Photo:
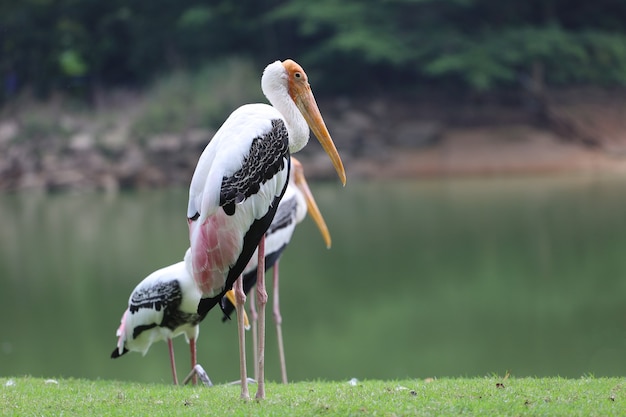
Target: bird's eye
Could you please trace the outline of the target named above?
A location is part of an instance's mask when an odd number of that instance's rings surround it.
[[[294,72],[294,77],[299,79],[302,76],[301,73],[297,72],[295,74]]]

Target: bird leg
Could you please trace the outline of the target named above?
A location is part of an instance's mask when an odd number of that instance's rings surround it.
[[[208,375],[200,364],[196,364],[189,373],[183,381],[183,385],[186,385],[192,378],[197,376],[204,385],[208,387],[212,387],[213,385]]]
[[[178,385],[178,381],[175,362],[174,352],[172,339],[168,337],[167,341],[170,358],[171,369],[173,377],[174,385]]]
[[[249,395],[246,363],[245,340],[244,307],[246,296],[243,287],[243,276],[241,276],[234,282],[234,290],[235,294],[237,318],[239,342],[240,364],[241,390],[241,398],[247,400],[251,397]]]
[[[256,306],[256,300],[255,291],[251,291],[249,295],[250,295],[250,314],[252,322],[252,337],[253,349],[254,371],[254,379],[258,380],[258,321],[258,316]]]
[[[279,260],[277,260],[273,267],[273,315],[275,323],[277,335],[277,342],[278,346],[282,380],[283,384],[287,384],[288,380],[287,377],[282,330],[282,317],[280,312],[279,297]]]
[[[268,297],[265,285],[265,236],[263,235],[258,246],[257,282],[258,321],[258,360],[257,364],[258,368],[257,390],[256,397],[258,399],[265,399],[264,359],[265,339],[265,309]]]
[[[189,343],[190,347],[191,365],[191,369],[194,370],[196,366],[197,362],[196,351],[196,339],[194,338],[190,338]],[[192,385],[197,385],[197,377],[196,373],[194,373],[192,379]]]

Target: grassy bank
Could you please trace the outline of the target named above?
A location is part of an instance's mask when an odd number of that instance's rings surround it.
[[[347,382],[301,382],[284,385],[270,383],[267,388],[268,398],[261,402],[239,400],[239,386],[217,386],[212,388],[186,387],[113,381],[95,381],[71,379],[44,380],[40,378],[18,377],[12,378],[0,378],[0,415],[65,415],[118,416],[144,415],[157,416],[190,415],[225,415],[300,416],[311,415],[396,416],[487,415],[510,416],[536,415],[555,416],[600,416],[623,415],[626,405],[626,380],[622,378],[602,378],[586,377],[579,379],[541,378],[503,378],[497,377],[421,380],[377,381],[359,381],[355,385]],[[251,385],[251,395],[257,388]]]

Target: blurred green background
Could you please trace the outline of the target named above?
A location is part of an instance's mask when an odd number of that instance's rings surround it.
[[[626,344],[625,216],[626,184],[621,178],[542,177],[510,179],[458,179],[399,182],[353,182],[344,189],[333,183],[316,183],[312,188],[333,237],[333,248],[327,250],[313,222],[307,218],[297,230],[281,261],[281,298],[288,376],[292,380],[371,378],[384,379],[498,375],[579,377],[583,375],[617,376],[626,374],[626,364],[621,360]],[[186,189],[167,189],[107,195],[100,193],[49,195],[18,194],[1,198],[0,260],[2,333],[0,337],[0,375],[65,376],[171,382],[166,343],[156,343],[145,357],[133,352],[115,360],[108,358],[116,345],[115,332],[133,286],[155,269],[181,260],[188,243],[184,216]],[[235,321],[221,323],[221,313],[215,309],[201,325],[198,359],[216,383],[238,379],[238,351]],[[268,316],[267,377],[279,382],[280,378],[271,312]],[[182,338],[175,339],[179,374],[188,372],[189,352]]]
[[[504,2],[496,0],[392,0],[382,1],[288,0],[241,1],[149,0],[126,1],[66,0],[5,0],[0,5],[0,71],[8,83],[14,76],[18,89],[30,87],[38,94],[48,94],[55,89],[80,88],[91,94],[100,87],[144,85],[160,75],[181,68],[192,69],[233,56],[249,57],[258,69],[276,59],[295,58],[315,70],[315,80],[322,92],[362,92],[363,82],[372,88],[407,90],[428,81],[442,88],[482,91],[500,88],[514,88],[537,76],[554,85],[584,83],[623,85],[626,81],[626,4],[613,0],[537,0]]]
[[[242,1],[143,0],[3,0],[0,11],[0,375],[70,376],[170,382],[165,343],[156,344],[144,359],[135,353],[114,361],[108,357],[115,346],[115,332],[132,288],[151,271],[181,260],[188,243],[185,215],[188,183],[200,153],[229,112],[245,103],[264,100],[259,87],[260,72],[271,61],[291,57],[305,68],[329,128],[347,168],[348,184],[343,190],[314,142],[299,154],[333,238],[333,249],[327,251],[310,220],[299,226],[282,262],[282,297],[287,366],[291,380],[501,375],[532,376],[625,375],[623,352],[626,347],[625,234],[626,177],[626,1],[531,0]],[[221,314],[211,314],[201,326],[199,360],[216,383],[238,378],[235,322],[221,324]],[[268,378],[279,380],[272,325],[268,329]],[[176,340],[179,374],[187,370],[188,352],[182,340]]]

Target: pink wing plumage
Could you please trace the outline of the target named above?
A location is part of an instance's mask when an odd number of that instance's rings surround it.
[[[119,355],[123,354],[126,336],[126,320],[128,312],[128,309],[126,309],[121,319],[121,323],[119,327],[116,332],[116,336],[118,336],[118,340],[117,345]]]
[[[192,256],[193,271],[196,275],[196,280],[202,293],[209,296],[215,295],[216,289],[221,289],[224,285],[227,271],[237,261],[242,244],[242,233],[233,227],[224,211],[219,209],[217,213],[210,217],[202,224],[198,222],[190,222],[191,245],[194,249]]]

